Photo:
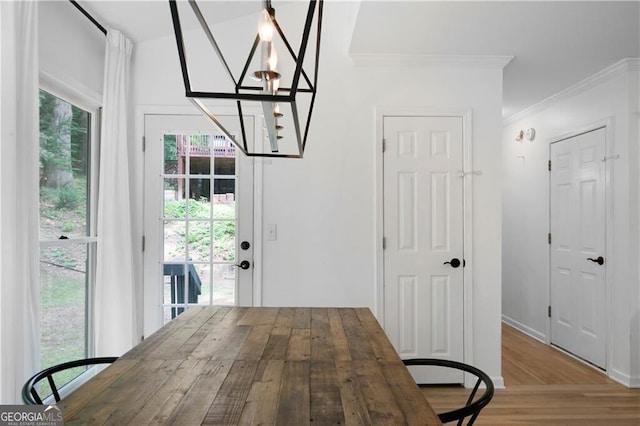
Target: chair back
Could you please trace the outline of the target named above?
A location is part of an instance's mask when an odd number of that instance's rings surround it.
[[[23,385],[22,392],[22,396],[23,402],[27,405],[42,405],[43,401],[37,390],[37,384],[46,378],[56,402],[60,402],[61,399],[58,387],[55,382],[53,374],[66,370],[74,368],[92,365],[113,363],[118,357],[100,357],[98,358],[91,358],[72,361],[56,365],[43,370],[34,375]]]
[[[490,401],[493,397],[494,393],[494,386],[492,381],[489,376],[478,368],[459,362],[441,359],[423,358],[417,359],[407,359],[403,360],[404,364],[408,366],[437,366],[461,370],[476,376],[476,382],[464,406],[460,408],[438,414],[439,419],[444,423],[458,421],[457,426],[462,425],[465,418],[470,417],[466,425],[473,425],[480,412]],[[481,396],[474,400],[477,392],[481,384],[485,386],[484,391]]]

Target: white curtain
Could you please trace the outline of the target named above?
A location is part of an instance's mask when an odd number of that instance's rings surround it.
[[[1,34],[1,79],[0,130],[1,134],[0,153],[0,404],[10,404],[21,403],[20,390],[27,378],[39,369],[39,267],[38,263],[39,239],[39,87],[38,62],[38,7],[35,1],[0,2]]]
[[[128,150],[129,74],[132,44],[126,37],[116,30],[108,29],[106,44],[100,159],[100,170],[97,230],[98,234],[95,302],[96,318],[96,356],[120,356],[135,344],[135,311],[131,204],[130,197],[130,180]]]

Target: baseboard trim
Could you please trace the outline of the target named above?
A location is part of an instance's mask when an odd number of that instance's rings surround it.
[[[629,388],[640,388],[640,377],[636,376],[633,377],[629,375],[612,368],[609,372],[607,372],[608,377],[617,382]]]
[[[496,389],[506,389],[505,385],[504,384],[504,380],[502,376],[498,376],[496,377],[491,377],[492,382],[493,382],[495,390]]]
[[[545,344],[548,344],[548,338],[545,334],[538,331],[507,316],[503,314],[502,317],[502,321],[508,325],[529,336]]]

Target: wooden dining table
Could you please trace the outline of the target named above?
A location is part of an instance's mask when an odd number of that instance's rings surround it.
[[[150,424],[203,425],[437,425],[442,424],[416,384],[369,308],[296,308],[193,306],[132,349],[60,402],[66,425],[87,424],[145,425]]]

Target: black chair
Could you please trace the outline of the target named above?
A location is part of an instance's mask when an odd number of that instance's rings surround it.
[[[480,412],[490,401],[494,394],[494,386],[492,381],[488,375],[482,371],[472,366],[459,362],[440,359],[422,358],[420,359],[405,359],[403,361],[406,366],[436,366],[457,369],[472,374],[477,377],[475,385],[463,407],[458,409],[437,414],[442,423],[457,421],[458,426],[462,425],[465,418],[471,416],[467,424],[472,426]],[[485,386],[485,390],[483,394],[474,401],[474,398],[482,382]]]
[[[56,365],[43,370],[34,375],[23,385],[22,392],[22,396],[23,402],[27,405],[42,405],[43,402],[36,388],[39,382],[46,378],[56,402],[60,402],[61,398],[54,380],[53,375],[61,371],[79,367],[101,364],[110,364],[117,360],[117,357],[101,357],[99,358],[91,358],[72,361]]]

